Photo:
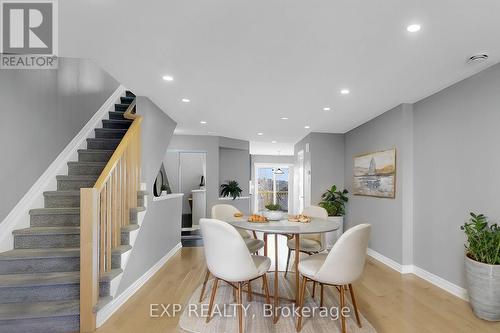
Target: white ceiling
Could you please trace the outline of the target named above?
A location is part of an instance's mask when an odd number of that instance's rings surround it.
[[[309,132],[345,132],[403,102],[414,102],[500,61],[500,1],[486,0],[430,0],[412,1],[390,0],[308,0],[245,0],[180,0],[176,1],[98,0],[59,1],[60,31],[60,56],[93,58],[121,82],[138,94],[148,96],[179,123],[177,132],[191,134],[214,134],[270,144],[273,139],[280,143],[295,143]],[[487,52],[491,58],[483,64],[468,64],[466,59],[477,52]],[[418,22],[422,27],[420,32],[412,34],[406,31],[406,25]],[[163,82],[162,75],[173,75],[174,82]],[[341,88],[350,88],[350,95],[340,95]],[[190,103],[182,103],[181,98],[190,98]],[[325,106],[331,107],[331,111],[322,111]]]

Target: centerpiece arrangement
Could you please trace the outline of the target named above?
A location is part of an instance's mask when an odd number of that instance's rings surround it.
[[[284,213],[282,210],[281,206],[278,204],[269,204],[264,207],[268,210],[263,211],[263,216],[267,219],[271,221],[277,221],[282,219],[284,215]]]

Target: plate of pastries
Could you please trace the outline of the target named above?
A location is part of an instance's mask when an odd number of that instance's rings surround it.
[[[255,214],[253,214],[248,217],[248,222],[259,223],[264,223],[268,222],[268,219],[261,215]]]
[[[288,217],[288,221],[293,222],[307,223],[311,222],[311,217],[301,214],[297,215],[291,215]]]

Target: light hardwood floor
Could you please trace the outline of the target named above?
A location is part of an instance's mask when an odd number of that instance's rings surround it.
[[[373,259],[369,258],[363,278],[355,284],[357,298],[360,310],[376,329],[380,333],[404,333],[408,332],[423,333],[449,333],[470,332],[479,333],[500,332],[500,323],[491,323],[475,318],[467,303],[411,274],[401,275]],[[181,332],[177,325],[178,318],[149,318],[150,303],[160,303],[164,304],[177,303],[184,304],[196,287],[202,283],[205,270],[203,248],[183,248],[137,293],[96,332],[101,333],[160,333]]]

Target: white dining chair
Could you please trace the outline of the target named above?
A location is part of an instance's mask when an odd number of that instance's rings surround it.
[[[221,220],[229,219],[234,218],[234,214],[239,212],[239,210],[233,206],[228,204],[217,204],[212,207],[212,211],[211,218]],[[258,239],[254,231],[253,236],[245,230],[237,228],[237,230],[245,242],[250,252],[257,254],[258,251],[263,248],[265,244],[262,240]]]
[[[304,234],[300,236],[299,243],[299,247],[298,252],[295,248],[295,241],[292,237],[287,241],[288,253],[287,258],[287,262],[285,272],[285,279],[288,272],[290,257],[292,251],[296,251],[296,255],[299,255],[299,252],[305,253],[309,255],[315,254],[321,252],[325,249],[325,243],[326,243],[324,234]],[[324,219],[326,220],[328,217],[328,213],[324,208],[317,206],[309,206],[303,210],[302,214],[310,217]]]
[[[247,231],[240,229],[236,228],[239,234],[245,243],[249,252],[253,254],[258,254],[259,249],[264,248],[265,242],[257,238],[255,231],[253,234],[253,238]],[[239,210],[233,206],[228,204],[219,204],[212,207],[212,219],[221,220],[234,218],[234,214],[239,212]],[[204,296],[205,286],[210,276],[210,272],[208,267],[205,274],[204,282],[204,286],[200,295],[199,302],[201,302]],[[249,293],[249,298],[251,301],[251,293]]]
[[[263,279],[266,303],[270,304],[268,285],[266,274],[270,267],[271,262],[268,257],[250,254],[245,243],[234,227],[225,222],[214,219],[203,219],[200,220],[200,225],[204,242],[204,249],[207,266],[214,279],[208,310],[208,315],[206,321],[208,323],[212,316],[213,305],[217,290],[219,279],[227,283],[237,290],[237,294],[236,298],[238,314],[239,328],[239,332],[243,333],[242,302],[242,290],[246,283],[248,287],[248,292],[251,293],[250,282],[259,278]],[[205,279],[202,289],[205,289],[207,282]]]
[[[302,280],[299,293],[299,315],[297,325],[297,331],[301,331],[302,323],[301,309],[304,303],[306,285],[308,281],[316,282],[320,284],[321,288],[321,302],[320,306],[323,307],[323,289],[324,285],[328,285],[335,286],[339,292],[340,308],[339,315],[346,305],[345,296],[345,289],[349,289],[358,327],[361,327],[361,323],[356,302],[352,283],[359,279],[364,269],[369,238],[371,230],[371,225],[367,224],[360,224],[346,231],[339,239],[328,254],[324,253],[313,255],[304,259],[299,262],[299,271],[302,276]],[[341,315],[341,323],[342,333],[346,332],[345,316]]]

